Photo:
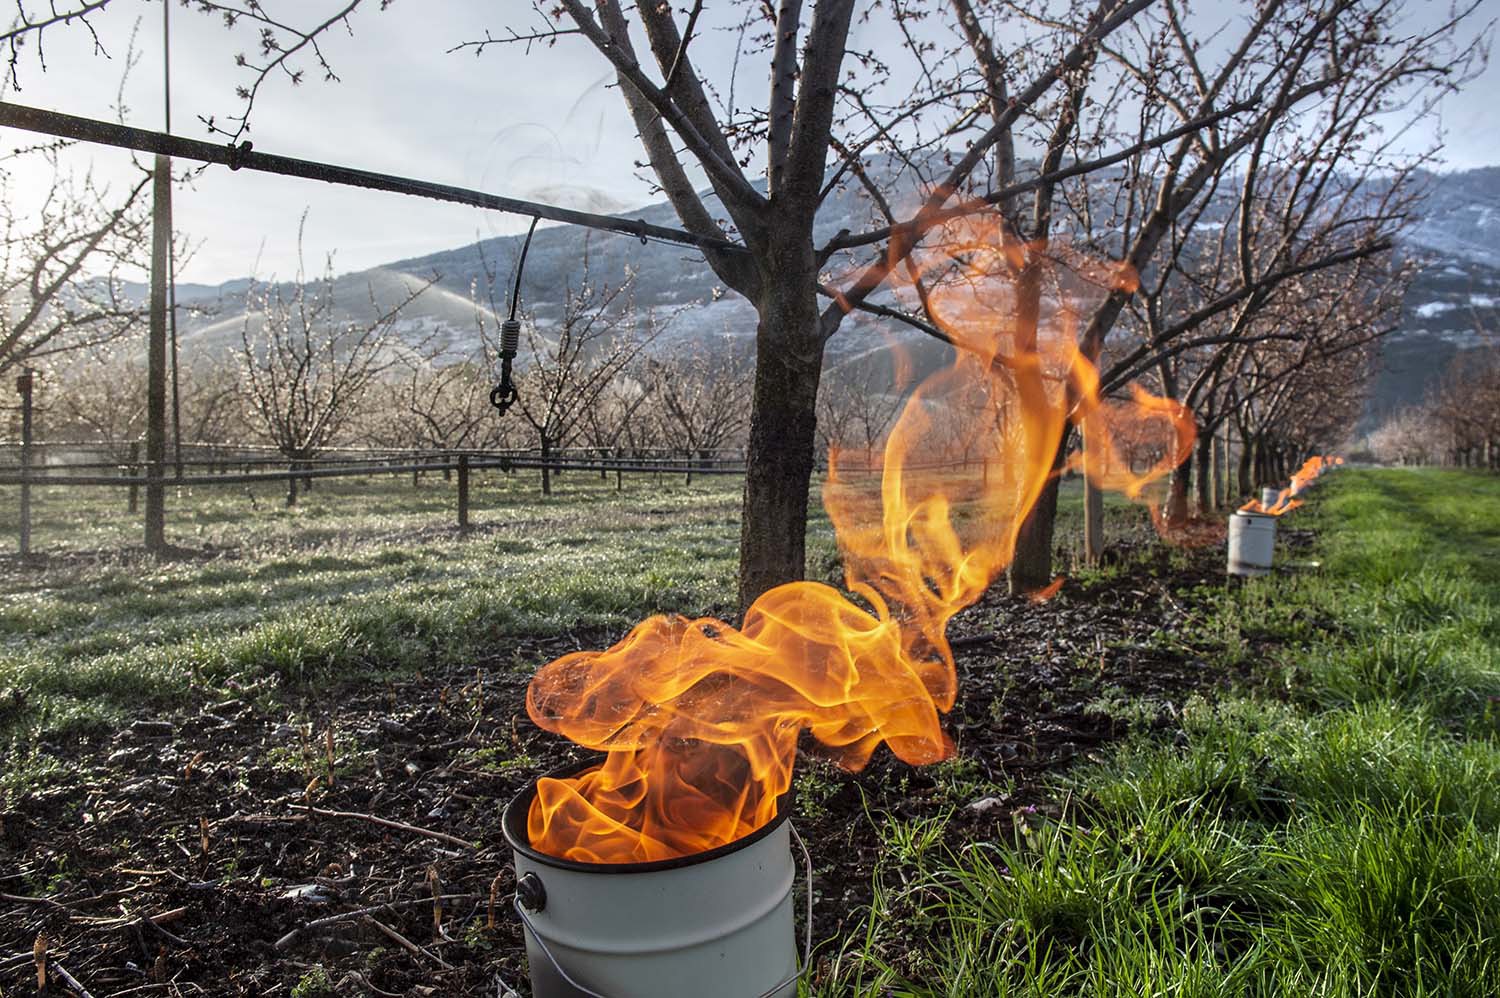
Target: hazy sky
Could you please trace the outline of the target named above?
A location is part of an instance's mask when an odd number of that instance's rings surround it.
[[[570,38],[528,56],[519,46],[496,46],[480,56],[446,50],[489,29],[500,34],[509,8],[525,13],[525,0],[399,0],[384,14],[373,1],[353,19],[352,35],[338,29],[324,43],[340,82],[325,82],[306,59],[307,81],[295,88],[273,78],[257,101],[250,136],[259,150],[377,170],[531,199],[609,212],[648,201],[647,187],[633,175],[640,149],[604,62],[583,40]],[[314,269],[332,249],[338,271],[357,269],[522,229],[524,219],[413,198],[212,167],[175,200],[175,225],[201,243],[196,254],[179,272],[180,280],[212,283],[249,274],[289,276],[295,267],[297,219],[308,209],[306,256]],[[93,21],[105,51],[95,52],[89,33],[75,26],[50,30],[45,37],[46,72],[30,51],[20,62],[21,88],[4,99],[94,117],[112,118],[133,30],[140,56],[125,87],[128,123],[153,129],[162,126],[162,6],[154,0],[117,0]],[[206,138],[199,115],[224,117],[236,112],[234,55],[254,42],[250,34],[172,6],[172,112],[175,133]],[[1441,126],[1450,168],[1500,163],[1500,69],[1493,68],[1452,99],[1413,144],[1426,144]],[[131,175],[130,153],[97,148],[70,161],[119,186]],[[37,196],[42,174],[33,166],[11,164],[11,196],[23,207]],[[734,56],[731,35],[710,33],[701,43],[704,65],[725,65]],[[1198,0],[1199,16],[1231,16],[1244,8],[1240,0]],[[1413,0],[1413,9],[1435,18],[1448,8],[1447,0]],[[1475,31],[1500,13],[1500,0],[1485,0]],[[266,8],[296,12],[311,0],[265,1]],[[743,83],[757,100],[763,86],[752,63]],[[31,140],[7,129],[0,142],[7,149]],[[881,46],[868,27],[856,44]]]

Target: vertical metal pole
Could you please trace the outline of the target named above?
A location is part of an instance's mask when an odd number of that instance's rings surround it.
[[[169,229],[167,251],[168,306],[171,367],[171,392],[173,451],[176,478],[181,479],[183,474],[180,404],[179,354],[177,327],[177,305],[175,295],[175,250],[170,231],[170,187],[167,192]],[[164,129],[167,134],[171,133],[170,36],[170,2],[163,2],[164,119]]]
[[[33,428],[33,397],[34,371],[27,367],[16,380],[16,387],[21,396],[22,432],[20,459],[21,466],[19,552],[23,557],[31,554],[31,488],[30,481],[32,458]]]
[[[466,530],[469,526],[469,495],[470,479],[469,454],[459,454],[458,461],[458,525],[461,530]]]
[[[129,462],[127,471],[129,476],[134,480],[139,474],[141,469],[139,464],[140,450],[140,441],[132,441],[129,448]],[[139,487],[135,484],[130,484],[128,492],[128,512],[133,515],[139,510]]]
[[[169,160],[164,156],[156,156],[153,183],[153,224],[147,394],[145,546],[151,554],[162,554],[165,550],[164,524],[165,520],[163,478],[166,443],[167,293],[167,251],[171,236]]]

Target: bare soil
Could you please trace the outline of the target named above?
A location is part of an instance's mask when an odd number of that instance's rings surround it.
[[[0,816],[0,994],[35,993],[34,945],[44,934],[50,960],[94,995],[479,995],[527,991],[519,929],[509,906],[514,878],[500,828],[501,809],[529,780],[572,759],[575,749],[529,723],[523,705],[529,667],[572,649],[606,646],[620,635],[580,632],[565,640],[528,640],[461,674],[428,674],[319,692],[247,688],[229,702],[187,702],[121,730],[50,747],[74,763],[65,776],[19,796]],[[1140,570],[1085,585],[1070,581],[1045,604],[992,592],[951,627],[961,675],[961,699],[947,723],[962,758],[994,788],[971,801],[949,771],[905,767],[883,751],[859,774],[846,773],[807,755],[810,792],[797,825],[816,850],[815,935],[835,942],[858,921],[870,896],[882,817],[951,814],[946,835],[956,843],[999,835],[1019,808],[1057,809],[1056,774],[1139,725],[1171,727],[1177,705],[1245,678],[1193,650],[1189,623],[1204,616],[1202,586],[1224,586],[1219,549],[1210,547],[1176,569],[1164,548],[1144,556]],[[1158,710],[1108,709],[1141,697],[1156,702]],[[55,973],[47,994],[70,993]],[[328,732],[333,736],[333,779],[329,781]]]

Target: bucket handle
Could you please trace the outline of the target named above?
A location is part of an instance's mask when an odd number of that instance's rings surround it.
[[[788,830],[802,856],[806,891],[806,901],[804,949],[800,966],[794,970],[792,974],[761,994],[756,998],[768,998],[795,981],[811,967],[812,941],[812,912],[814,896],[812,865],[809,851],[794,825],[788,822]],[[513,906],[524,926],[554,969],[565,982],[576,990],[589,998],[610,998],[582,984],[572,978],[548,948],[545,939],[532,923],[520,900],[519,892],[512,897]]]

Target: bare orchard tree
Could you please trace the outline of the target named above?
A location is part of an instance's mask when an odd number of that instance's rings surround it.
[[[144,359],[118,342],[74,352],[50,365],[50,423],[63,438],[93,441],[99,444],[110,460],[125,462],[138,459],[146,427],[146,369]],[[232,358],[218,353],[185,362],[180,370],[182,438],[184,445],[219,445],[239,440],[243,425],[238,373]]]
[[[331,258],[319,280],[309,283],[300,269],[292,284],[255,285],[246,293],[247,314],[242,328],[239,353],[240,389],[251,421],[261,435],[294,464],[310,460],[334,442],[353,419],[366,392],[396,361],[392,331],[403,310],[429,286],[412,284],[394,305],[382,306],[371,289],[367,311],[357,317],[341,312],[335,299]],[[296,504],[296,479],[289,479],[287,505]]]
[[[1037,176],[999,205],[1026,251],[1017,277],[1023,317],[1029,317],[1027,270],[1035,248],[1059,231],[1110,259],[1122,259],[1142,283],[1119,282],[1081,319],[1080,344],[1085,357],[1102,364],[1106,392],[1136,378],[1157,373],[1167,394],[1199,392],[1217,380],[1260,314],[1300,276],[1388,252],[1411,204],[1406,176],[1413,164],[1396,156],[1379,123],[1398,133],[1480,65],[1483,45],[1461,41],[1457,27],[1475,8],[1464,3],[1426,29],[1412,30],[1410,5],[1394,0],[1285,0],[1244,6],[1233,15],[1195,11],[1180,0],[1158,0],[1134,19],[1131,30],[1103,39],[1065,82],[1071,96],[1053,117]],[[1044,491],[1019,540],[1011,581],[1037,584],[1049,576],[1056,483]],[[1082,33],[1078,4],[1054,14],[1048,5],[995,0],[975,8],[1004,11],[1043,32]],[[977,18],[963,19],[987,85],[1008,66],[993,55]],[[1078,170],[1077,160],[1101,156],[1110,148],[1125,150],[1106,170]],[[1190,378],[1180,377],[1176,358],[1189,349],[1201,356]],[[1006,189],[1017,175],[999,144],[999,188]],[[1180,473],[1176,495],[1187,495]]]
[[[899,363],[892,371],[882,364],[862,363],[856,360],[826,373],[820,388],[819,423],[824,449],[842,448],[864,451],[870,461],[883,443],[887,433],[906,402],[912,384]]]
[[[638,361],[623,369],[612,381],[594,405],[586,410],[583,440],[602,457],[611,456],[618,459],[640,456],[644,450],[659,439],[658,402],[649,390],[649,377],[644,365]],[[608,473],[601,471],[601,478]]]
[[[752,373],[750,365],[727,344],[698,343],[685,352],[675,352],[667,357],[648,362],[650,392],[655,399],[662,444],[689,457],[686,481],[691,483],[693,459],[706,461],[722,450],[740,442],[749,417],[749,392]]]
[[[0,184],[0,373],[19,366],[32,365],[65,353],[108,344],[125,334],[142,314],[140,306],[123,294],[121,271],[140,264],[141,248],[149,245],[149,174],[126,191],[113,193],[96,185],[88,175],[77,178],[56,172],[54,161],[54,179],[42,202],[28,213],[7,185]]]
[[[1466,350],[1457,355],[1440,383],[1431,391],[1425,407],[1430,419],[1440,432],[1441,456],[1445,462],[1456,466],[1500,469],[1500,364],[1491,348],[1487,350]]]
[[[571,445],[587,428],[591,411],[605,399],[612,385],[660,331],[654,316],[638,314],[632,296],[633,274],[616,284],[596,283],[590,275],[588,256],[585,251],[580,280],[563,288],[560,314],[555,322],[539,322],[534,315],[525,315],[523,355],[517,361],[518,410],[535,433],[542,457],[541,486],[544,495],[551,495],[554,469],[550,464],[556,452]],[[479,312],[480,330],[487,355],[498,356],[500,331]],[[495,286],[494,274],[487,275],[490,288]]]
[[[55,376],[49,379],[55,386],[51,422],[64,437],[95,442],[100,445],[111,460],[124,462],[136,455],[146,429],[146,372],[144,360],[114,343],[75,352],[62,363],[55,366]]]
[[[587,48],[611,72],[641,141],[649,172],[688,230],[707,244],[706,259],[721,282],[752,305],[758,319],[741,536],[740,603],[803,574],[809,485],[816,459],[817,396],[826,345],[852,309],[901,316],[879,296],[916,247],[945,218],[993,205],[1016,229],[1002,238],[1023,242],[1051,237],[1062,182],[1120,186],[1121,169],[1131,180],[1128,212],[1098,248],[1144,274],[1189,205],[1240,171],[1271,133],[1323,114],[1360,115],[1373,124],[1407,98],[1417,100],[1463,80],[1465,52],[1449,44],[1477,0],[1419,37],[1404,28],[1417,0],[1274,0],[1230,6],[1228,29],[1221,12],[1192,13],[1182,0],[919,0],[863,5],[851,0],[671,4],[612,0],[559,0],[513,10],[506,32],[474,31],[476,52],[509,41],[539,60],[566,44]],[[240,18],[263,32],[259,57],[247,61],[245,96],[298,59],[329,73],[316,42],[323,29],[344,24],[359,0],[312,3],[291,28],[246,2]],[[820,208],[849,182],[867,189],[879,212],[868,229],[827,234],[815,227]],[[1056,492],[1045,495],[1018,548],[1017,576],[1045,580]],[[1082,337],[1086,354],[1096,358],[1133,292],[1122,285],[1089,316]],[[1028,251],[1016,273],[1021,329],[1034,328],[1037,270]],[[1040,149],[1041,164],[1023,176],[1014,150]],[[900,165],[894,180],[881,181],[867,167],[876,158]],[[710,41],[727,37],[737,41],[731,59]],[[1341,81],[1357,77],[1375,88],[1344,88]],[[747,73],[761,97],[745,100]],[[220,14],[231,4],[194,4]],[[70,0],[88,9],[109,0]]]
[[[441,357],[408,358],[399,371],[401,398],[416,424],[418,447],[440,450],[473,450],[493,445],[497,437],[498,423],[488,397],[492,384],[491,372],[474,358],[447,362]]]
[[[184,358],[179,372],[181,405],[180,409],[182,438],[184,445],[215,446],[241,442],[244,438],[244,408],[240,393],[239,375],[235,358],[227,353],[215,352],[206,356]]]
[[[362,423],[362,432],[376,445],[398,449],[417,449],[439,451],[473,450],[495,446],[502,428],[488,400],[492,376],[480,357],[454,358],[445,349],[414,349],[403,352],[372,390],[372,403]]]
[[[1372,456],[1382,463],[1406,466],[1434,464],[1441,459],[1444,448],[1445,433],[1432,412],[1426,406],[1409,406],[1391,415],[1380,427],[1370,433],[1368,443]]]

